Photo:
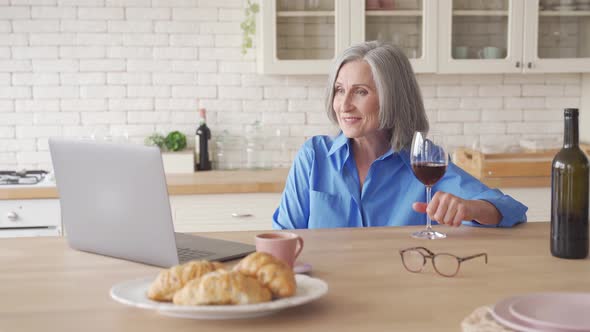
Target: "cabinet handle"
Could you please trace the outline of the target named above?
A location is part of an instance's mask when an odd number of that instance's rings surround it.
[[[254,215],[247,213],[232,213],[231,216],[235,218],[242,218],[251,217]]]
[[[516,64],[516,68],[520,68],[520,61],[517,61]]]
[[[19,217],[17,213],[13,211],[9,212],[8,211],[7,218],[7,219],[14,222],[15,220],[16,222]]]
[[[532,62],[528,62],[527,66],[530,70],[532,67]]]

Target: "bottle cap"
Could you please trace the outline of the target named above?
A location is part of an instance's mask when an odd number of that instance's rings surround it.
[[[564,109],[564,116],[567,117],[578,117],[579,113],[578,109],[576,108],[568,108]]]
[[[204,108],[200,108],[199,110],[200,118],[205,120],[206,118],[206,109]]]

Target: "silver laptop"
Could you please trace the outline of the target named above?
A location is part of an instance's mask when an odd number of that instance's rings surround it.
[[[174,232],[166,181],[160,152],[158,148],[124,143],[100,142],[88,140],[50,139],[49,144],[60,200],[62,219],[70,246],[76,249],[153,265],[166,267],[195,259],[217,260],[222,261],[242,257],[256,250],[254,246],[240,243],[207,238]]]

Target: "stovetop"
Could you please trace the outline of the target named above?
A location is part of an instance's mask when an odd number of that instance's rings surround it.
[[[0,186],[7,185],[32,185],[37,184],[43,181],[48,172],[43,170],[22,170],[20,171],[0,171]]]

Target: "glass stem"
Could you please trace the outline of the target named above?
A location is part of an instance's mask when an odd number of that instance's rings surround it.
[[[426,192],[427,208],[430,203],[431,201],[431,186],[426,186]],[[431,231],[432,230],[431,223],[431,219],[427,212],[426,214],[426,229],[427,231]]]

